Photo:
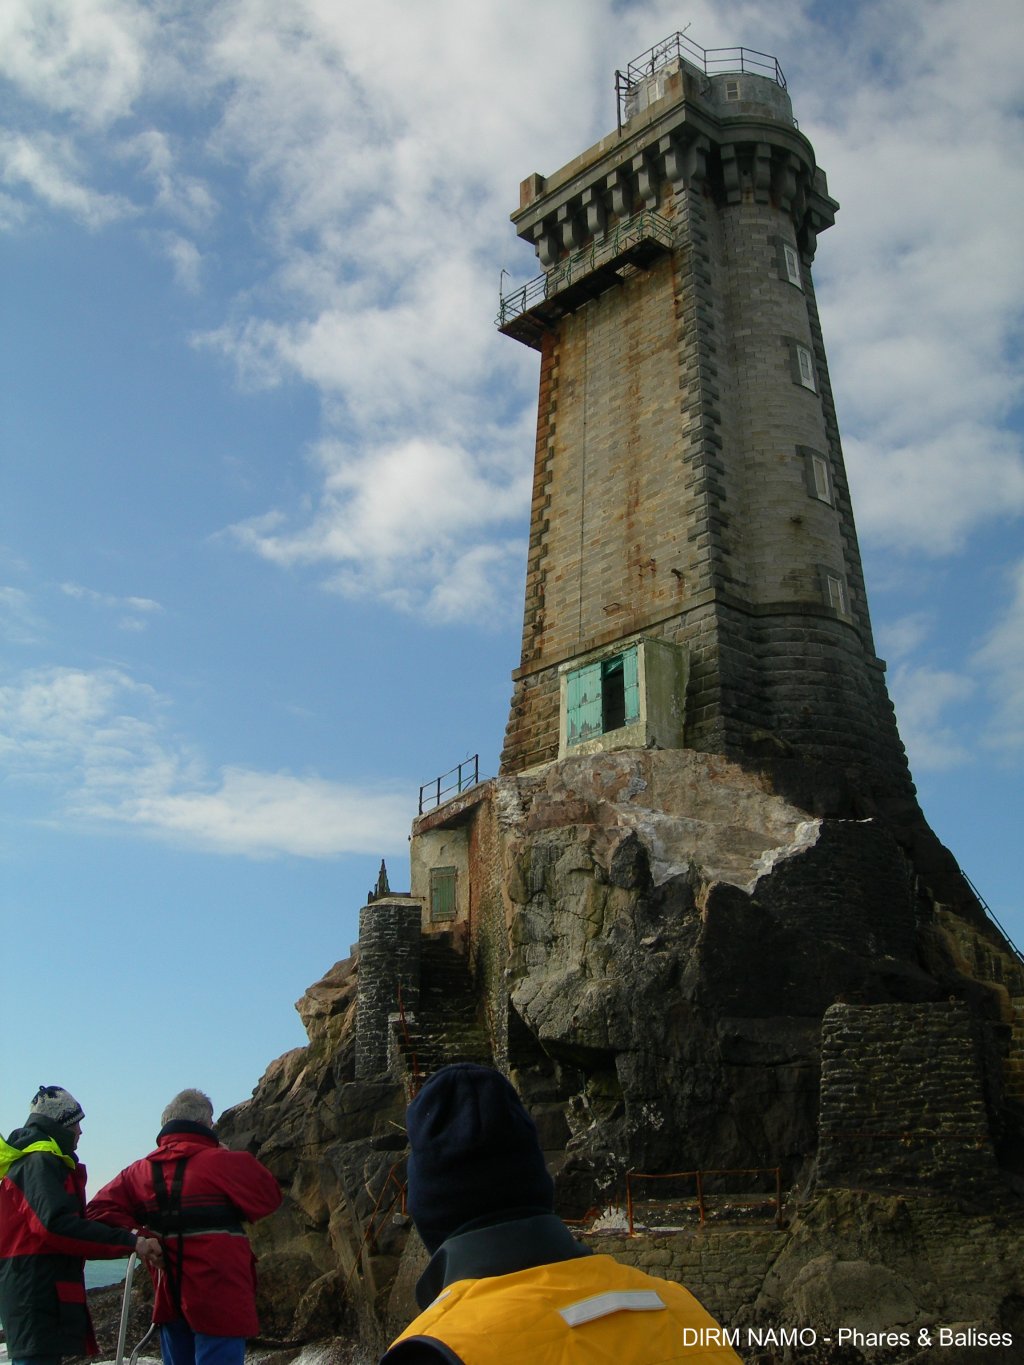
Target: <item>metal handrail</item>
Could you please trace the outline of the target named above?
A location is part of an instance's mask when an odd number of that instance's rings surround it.
[[[1024,966],[1024,955],[1014,942],[978,889],[961,867],[960,871],[962,878],[985,912],[999,930],[1014,955]]]
[[[641,242],[652,238],[671,248],[673,241],[673,228],[669,220],[654,210],[645,209],[618,224],[610,231],[594,238],[590,245],[572,254],[544,273],[500,298],[496,326],[502,327],[531,308],[569,287]]]
[[[345,1283],[346,1293],[361,1261],[364,1251],[375,1242],[384,1222],[400,1199],[401,1203],[400,1210],[404,1216],[407,1211],[407,1184],[397,1179],[396,1170],[407,1159],[403,1156],[390,1167],[384,1183],[367,1220],[362,1238],[353,1258]],[[398,1192],[384,1211],[381,1221],[375,1227],[374,1222],[391,1184],[396,1185]]]
[[[625,74],[625,83],[630,90],[644,79],[654,74],[674,59],[684,60],[701,70],[707,77],[734,72],[768,75],[783,89],[787,88],[786,78],[776,57],[761,51],[740,46],[706,49],[691,39],[682,31],[678,31],[653,46],[628,64]]]
[[[452,769],[433,780],[420,786],[418,811],[421,816],[426,809],[432,809],[439,805],[452,794],[459,794],[479,784],[479,755],[475,754]],[[451,783],[447,780],[454,777]]]
[[[687,37],[684,31],[677,31],[630,62],[625,72],[616,69],[615,76],[618,127],[620,132],[626,119],[626,102],[641,82],[675,59],[684,60],[701,71],[708,78],[733,72],[755,74],[772,78],[784,91],[788,86],[777,57],[752,49],[740,47],[705,49]]]
[[[422,1081],[417,1052],[413,1046],[406,1015],[401,978],[397,984],[397,998],[399,1021],[406,1052],[412,1063],[411,1100],[421,1089]]]
[[[634,1210],[632,1184],[634,1180],[694,1179],[696,1186],[696,1202],[701,1227],[705,1224],[707,1211],[704,1187],[704,1180],[709,1177],[763,1175],[772,1175],[775,1181],[775,1199],[766,1201],[766,1207],[774,1203],[776,1227],[782,1227],[782,1176],[781,1167],[770,1168],[728,1169],[711,1169],[661,1173],[649,1173],[634,1171],[626,1171],[626,1188],[628,1236],[635,1236]]]

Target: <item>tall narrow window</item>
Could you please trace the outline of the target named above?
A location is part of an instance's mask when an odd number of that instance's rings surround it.
[[[787,243],[782,243],[782,250],[783,260],[787,279],[793,284],[802,289],[802,283],[799,257],[794,247]]]
[[[799,343],[796,347],[796,356],[801,384],[812,391],[816,391],[816,385],[814,371],[813,360],[810,350]]]
[[[797,446],[797,453],[803,457],[805,465],[805,477],[807,492],[811,496],[834,507],[834,492],[829,461],[825,455],[809,447]]]
[[[430,870],[430,917],[432,922],[440,922],[454,920],[456,916],[456,869],[453,865],[445,867],[435,867]]]
[[[812,466],[815,496],[826,502],[831,502],[831,492],[829,472],[827,463],[822,456],[814,455],[812,459]]]
[[[774,235],[768,239],[774,250],[776,271],[779,278],[793,285],[802,291],[803,287],[800,258],[796,247],[780,235]]]
[[[841,578],[828,573],[826,580],[829,604],[835,611],[844,616],[849,614],[845,584]]]

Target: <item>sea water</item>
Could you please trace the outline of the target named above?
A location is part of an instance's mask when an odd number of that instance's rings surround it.
[[[126,1258],[113,1260],[90,1260],[85,1262],[85,1281],[86,1289],[93,1289],[123,1283],[128,1262]]]

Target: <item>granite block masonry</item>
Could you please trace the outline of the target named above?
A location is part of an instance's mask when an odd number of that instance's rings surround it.
[[[672,645],[682,656],[677,744],[739,758],[772,751],[846,773],[871,801],[913,809],[913,788],[873,643],[857,540],[811,275],[818,234],[833,223],[837,209],[810,144],[797,128],[779,71],[708,74],[685,43],[657,71],[637,80],[620,129],[552,174],[527,177],[513,221],[546,270],[542,300],[518,312],[511,294],[502,330],[541,351],[534,485],[521,652],[502,758],[502,773],[514,774],[567,752],[565,681],[599,666],[604,678],[617,659],[650,639]],[[631,744],[613,710],[584,722],[588,748]],[[584,682],[587,703],[598,708],[604,682]],[[650,700],[641,684],[635,710],[641,717]]]

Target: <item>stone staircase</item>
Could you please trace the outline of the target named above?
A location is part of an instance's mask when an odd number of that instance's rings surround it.
[[[1019,993],[1011,998],[1013,1017],[1011,1024],[1011,1042],[1009,1054],[1004,1064],[1005,1092],[1008,1097],[1024,1106],[1024,989]]]
[[[419,1006],[414,1015],[407,1015],[403,1021],[392,1017],[392,1049],[393,1071],[412,1090],[445,1064],[465,1061],[491,1065],[493,1061],[488,1034],[479,1017],[477,996],[466,957],[456,949],[451,933],[423,935],[421,943]]]
[[[939,922],[953,948],[961,969],[976,979],[994,988],[1000,996],[1004,1022],[1010,1027],[1010,1044],[1003,1065],[1005,1097],[1024,1106],[1024,963],[1011,953],[1001,950],[991,939],[980,934],[953,912],[939,910]]]

